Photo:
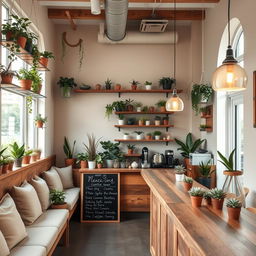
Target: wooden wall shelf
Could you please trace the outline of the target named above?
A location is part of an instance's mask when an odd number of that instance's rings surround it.
[[[158,111],[150,112],[144,112],[128,111],[123,111],[121,112],[115,112],[116,115],[130,115],[128,114],[132,115],[137,114],[142,115],[146,114],[155,115],[160,115],[164,114],[165,115],[170,115],[175,113],[173,112],[167,112],[169,111],[162,112]]]
[[[201,115],[201,119],[205,119],[205,126],[206,124],[208,128],[206,128],[203,130],[199,129],[203,132],[204,131],[208,133],[213,132],[213,105],[209,105],[205,107],[206,109],[206,113]]]
[[[122,139],[115,139],[116,142],[128,143],[135,142],[146,142],[161,143],[166,143],[167,146],[170,143],[168,142],[172,142],[175,141],[171,139],[169,140],[159,140],[149,139],[151,140],[144,139],[140,140],[132,139],[126,139],[128,140]]]
[[[21,47],[19,48],[20,52],[14,52],[14,54],[28,64],[31,65],[33,64],[33,58],[32,54],[27,51]],[[9,50],[10,50],[10,46],[15,43],[12,41],[0,41],[0,44],[5,47]],[[39,66],[38,66],[37,70],[42,71],[49,71],[49,69],[39,62]]]
[[[175,126],[173,125],[141,125],[135,124],[137,125],[115,125],[116,128],[119,128],[119,132],[121,128],[166,128],[166,131],[168,131],[168,128],[173,127]]]

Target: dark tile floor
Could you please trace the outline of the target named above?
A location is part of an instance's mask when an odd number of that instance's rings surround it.
[[[126,213],[122,215],[122,221],[119,223],[80,223],[75,217],[70,224],[70,244],[69,248],[61,247],[57,247],[53,256],[127,256],[150,256],[149,247],[149,214],[145,213]]]

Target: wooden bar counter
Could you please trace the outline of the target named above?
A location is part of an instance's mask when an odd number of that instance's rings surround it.
[[[214,211],[212,208],[205,205],[199,208],[192,208],[188,192],[184,190],[182,182],[176,182],[173,170],[167,169],[151,169],[141,171],[142,176],[150,188],[151,211],[150,222],[150,250],[152,256],[207,256],[251,256],[256,255],[256,215],[243,208],[239,221],[229,221],[225,205],[222,211]],[[199,186],[196,182],[194,186]]]

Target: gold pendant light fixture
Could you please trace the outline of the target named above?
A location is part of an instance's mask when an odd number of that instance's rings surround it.
[[[174,56],[173,60],[174,68],[174,87],[172,95],[167,101],[166,104],[166,110],[169,111],[174,112],[183,111],[184,109],[184,104],[181,98],[178,96],[176,86],[176,0],[174,0],[174,22],[173,20],[174,28]]]
[[[247,76],[245,70],[239,65],[237,60],[235,59],[233,54],[233,50],[231,46],[230,33],[230,9],[231,5],[230,0],[228,0],[228,47],[226,55],[226,58],[221,66],[217,68],[213,75],[213,79],[212,83],[213,85],[213,89],[216,91],[241,91],[246,89],[247,81]]]

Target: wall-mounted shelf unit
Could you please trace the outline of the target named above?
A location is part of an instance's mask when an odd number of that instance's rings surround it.
[[[0,88],[6,90],[6,91],[15,92],[21,95],[26,96],[32,96],[34,98],[45,98],[47,97],[41,94],[36,93],[30,90],[25,90],[20,87],[20,86],[13,84],[0,84]]]
[[[110,93],[117,93],[120,98],[121,96],[121,94],[127,93],[131,93],[135,94],[142,93],[150,94],[157,93],[165,93],[167,98],[170,95],[168,94],[173,92],[173,90],[171,90],[156,89],[150,90],[144,90],[140,89],[134,90],[123,89],[119,90],[107,90],[103,89],[101,90],[91,89],[87,90],[79,89],[74,89],[73,91],[76,93],[97,93],[101,94]],[[180,93],[183,91],[181,90],[177,90],[178,93]]]
[[[169,139],[171,140],[159,140],[149,139],[151,140],[144,139],[140,140],[132,139],[115,139],[116,142],[128,143],[135,142],[146,142],[161,143],[166,143],[167,146],[169,142],[173,142],[175,140]]]
[[[205,107],[205,111],[201,114],[201,119],[205,119],[205,125],[207,126],[203,131],[209,132],[207,133],[213,132],[213,105],[209,105]],[[200,130],[202,131],[201,128]]]
[[[121,128],[166,128],[166,131],[168,131],[168,128],[173,127],[175,126],[173,125],[115,125],[115,127],[119,128],[119,132]]]
[[[170,115],[175,113],[173,112],[164,111],[166,112],[155,111],[153,112],[154,111],[150,112],[144,112],[128,111],[123,111],[121,112],[115,112],[116,115],[132,115],[136,114],[141,115],[147,114],[152,115],[160,115],[164,114],[165,115]]]
[[[14,54],[28,64],[31,65],[33,64],[33,57],[31,53],[30,53],[24,49],[20,47],[19,50],[21,52],[14,52]],[[12,41],[0,41],[1,45],[5,47],[9,50],[10,50],[11,45],[15,43]],[[39,62],[39,66],[38,66],[37,70],[42,71],[49,71],[49,69]]]

